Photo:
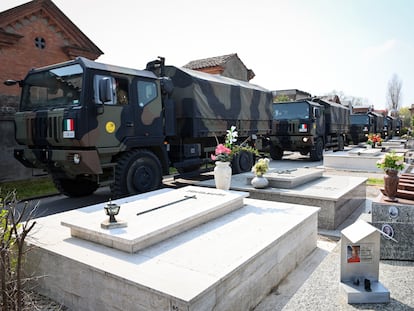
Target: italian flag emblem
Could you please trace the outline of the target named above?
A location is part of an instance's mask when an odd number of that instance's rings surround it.
[[[74,131],[74,120],[72,119],[65,119],[64,122],[64,131]]]
[[[299,127],[299,132],[307,132],[307,124],[300,124]]]

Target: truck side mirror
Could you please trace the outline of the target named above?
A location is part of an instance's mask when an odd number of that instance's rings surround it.
[[[100,80],[99,81],[99,99],[101,103],[104,103],[112,101],[112,89],[111,80],[108,78],[104,78]]]

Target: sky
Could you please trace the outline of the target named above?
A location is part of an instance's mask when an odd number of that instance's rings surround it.
[[[297,89],[308,92],[315,96],[336,92],[349,96],[362,98],[367,105],[372,105],[377,109],[387,108],[387,86],[395,73],[402,83],[401,107],[410,107],[414,102],[414,22],[414,1],[410,0],[212,0],[205,1],[189,0],[52,0],[69,19],[105,53],[96,61],[140,69],[145,68],[146,63],[160,56],[165,56],[167,65],[182,66],[193,60],[236,53],[248,69],[252,69],[256,76],[250,82],[272,90]],[[0,12],[27,2],[19,0],[0,0]]]

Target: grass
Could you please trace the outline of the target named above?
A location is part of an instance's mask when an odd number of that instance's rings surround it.
[[[366,183],[367,185],[374,186],[383,186],[384,184],[384,180],[381,178],[375,178],[369,177]]]
[[[2,193],[6,193],[12,191],[16,191],[17,199],[20,200],[24,200],[36,197],[55,194],[59,194],[53,183],[50,177],[39,177],[33,179],[16,181],[8,182],[4,182],[0,183],[0,189]]]

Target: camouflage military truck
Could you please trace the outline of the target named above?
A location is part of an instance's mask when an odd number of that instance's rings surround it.
[[[357,144],[361,142],[366,142],[369,134],[383,134],[384,128],[384,118],[382,114],[375,113],[371,111],[370,112],[351,114],[350,117],[350,130],[348,136],[348,141],[354,143],[352,144]]]
[[[384,125],[382,134],[382,138],[387,140],[390,139],[395,135],[399,135],[399,133],[397,130],[397,125],[398,121],[396,117],[390,116],[386,116],[383,121],[384,121]]]
[[[285,150],[299,152],[303,155],[309,154],[311,160],[318,161],[323,159],[323,151],[326,149],[343,150],[345,142],[346,136],[349,130],[349,109],[340,104],[319,98],[311,98],[307,100],[304,99],[290,102],[273,103],[273,118],[272,133],[269,138],[270,142],[268,147],[271,157],[276,160],[281,159]]]
[[[227,130],[234,124],[239,135],[239,140],[250,146],[254,145],[254,139],[268,132],[271,120],[271,93],[261,87],[241,81],[170,66],[164,66],[164,58],[148,63],[145,71],[103,64],[82,58],[71,61],[33,70],[21,81],[5,81],[9,85],[18,82],[22,87],[20,110],[15,116],[16,140],[23,147],[14,151],[16,159],[28,168],[41,168],[50,173],[58,189],[67,196],[81,196],[93,193],[99,186],[110,185],[114,196],[121,196],[154,190],[162,186],[162,178],[173,166],[181,173],[199,173],[204,164],[211,162],[210,155],[214,152],[217,141],[223,142]],[[250,171],[254,161],[254,154],[243,148],[232,160],[233,172]]]
[[[348,136],[348,142],[356,145],[356,144],[367,141],[368,135],[373,127],[373,117],[366,113],[360,113],[356,114],[350,114],[350,130]]]

